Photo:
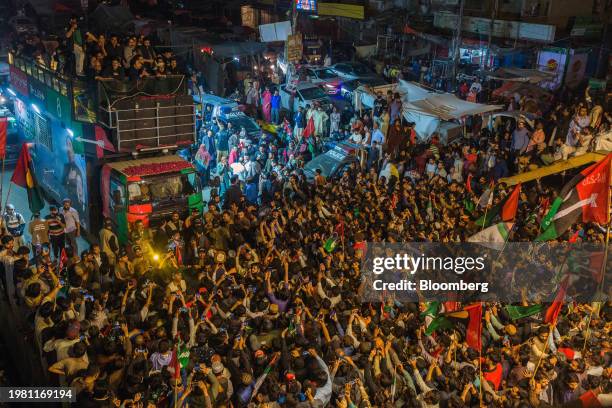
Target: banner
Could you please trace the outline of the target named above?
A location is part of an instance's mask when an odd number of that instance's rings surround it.
[[[299,62],[302,58],[303,54],[302,33],[295,33],[297,34],[287,36],[286,46],[287,48],[287,57],[288,61],[293,62]]]
[[[3,117],[1,118],[0,119],[0,159],[5,159],[6,153],[6,148],[8,129],[8,119],[7,117]]]
[[[29,96],[28,80],[27,75],[23,72],[14,66],[12,64],[10,67],[10,84],[14,91],[24,96]]]
[[[92,98],[85,85],[80,85],[74,82],[73,87],[73,99],[74,117],[76,121],[91,123],[96,123],[96,109],[95,102]]]
[[[60,93],[49,87],[47,87],[46,94],[46,108],[47,112],[55,117],[62,122],[67,126],[71,126],[72,118],[72,107],[69,98],[60,94]]]
[[[572,50],[568,67],[565,78],[565,84],[570,88],[576,88],[581,82],[584,78],[584,76],[586,69],[588,57],[588,53],[576,51]]]
[[[31,78],[28,82],[29,95],[33,103],[37,104],[40,109],[44,109],[46,106],[46,86],[40,82]]]

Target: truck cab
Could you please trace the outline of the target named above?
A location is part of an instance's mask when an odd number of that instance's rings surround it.
[[[194,95],[193,98],[199,113],[201,113],[203,120],[208,121],[216,118],[225,123],[230,122],[235,129],[240,130],[243,126],[249,136],[256,139],[261,135],[262,131],[255,120],[243,112],[237,102],[211,94],[203,94],[201,95]]]
[[[301,83],[284,85],[280,87],[279,91],[281,98],[281,102],[283,109],[293,112],[297,111],[299,107],[306,108],[306,104],[312,106],[316,103],[319,103],[325,111],[332,104],[331,100],[322,88],[309,82],[299,82]]]

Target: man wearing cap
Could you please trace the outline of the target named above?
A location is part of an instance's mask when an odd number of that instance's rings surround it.
[[[28,226],[28,230],[31,236],[31,244],[33,249],[40,246],[49,246],[49,231],[48,226],[46,221],[42,219],[40,213],[36,212],[33,217]]]
[[[3,224],[7,231],[13,238],[16,246],[21,246],[25,244],[23,237],[23,233],[26,225],[25,221],[22,215],[16,211],[14,205],[9,203],[6,207],[6,210],[3,216]]]
[[[102,252],[106,254],[108,261],[111,266],[115,265],[119,248],[117,236],[115,234],[112,230],[112,222],[110,218],[105,218],[103,227],[100,231],[99,236],[100,243]]]
[[[78,248],[77,239],[80,235],[80,219],[77,210],[71,207],[71,200],[68,198],[64,198],[63,203],[61,214],[63,215],[65,222],[65,227],[64,229],[66,242],[73,250],[73,254],[78,254]]]

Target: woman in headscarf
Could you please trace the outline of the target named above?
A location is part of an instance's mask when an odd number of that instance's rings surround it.
[[[195,161],[196,169],[201,180],[202,187],[208,186],[208,181],[210,178],[210,166],[211,156],[207,150],[204,144],[201,144],[195,156]]]

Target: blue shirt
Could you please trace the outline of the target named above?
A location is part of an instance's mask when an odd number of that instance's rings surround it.
[[[518,128],[513,131],[512,138],[511,149],[514,150],[524,151],[527,147],[530,139],[528,130],[525,128],[520,129]]]
[[[271,109],[279,109],[280,111],[281,105],[281,99],[280,95],[273,95],[271,98]]]

